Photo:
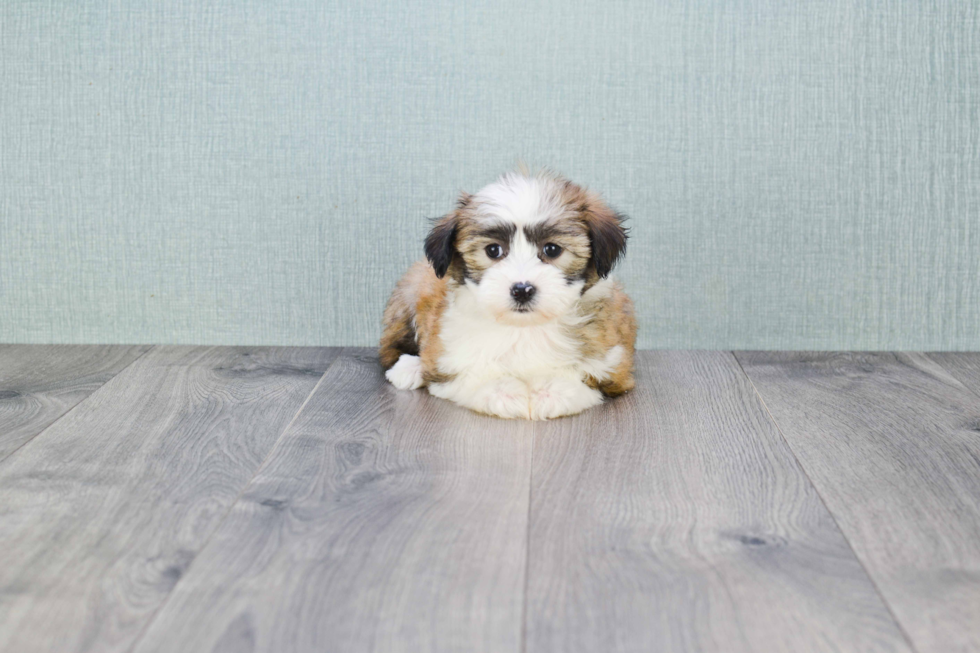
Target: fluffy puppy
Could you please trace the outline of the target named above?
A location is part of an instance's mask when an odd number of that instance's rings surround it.
[[[419,261],[401,278],[384,312],[380,359],[389,381],[401,390],[427,386],[430,393],[479,412],[506,418],[548,419],[577,413],[634,388],[633,362],[636,327],[632,302],[609,273],[626,248],[627,235],[622,224],[624,217],[611,210],[596,194],[551,173],[530,174],[521,172],[507,174],[473,195],[462,193],[454,211],[437,221],[425,242],[426,261]]]

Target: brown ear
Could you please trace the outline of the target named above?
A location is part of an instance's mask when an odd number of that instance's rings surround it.
[[[457,208],[447,215],[437,220],[425,241],[425,253],[439,279],[444,277],[457,255],[455,241],[458,230],[461,210],[467,206],[471,196],[462,192],[457,202]]]
[[[599,200],[593,199],[584,203],[581,207],[589,233],[592,252],[592,263],[599,277],[606,278],[618,260],[625,252],[628,233],[623,223],[628,217],[614,211]]]

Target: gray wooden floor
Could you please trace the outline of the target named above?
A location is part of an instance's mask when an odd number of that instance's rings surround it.
[[[980,651],[980,354],[645,352],[639,354],[637,391],[582,415],[546,423],[510,422],[473,414],[423,393],[397,391],[383,381],[373,351],[363,349],[64,346],[0,346],[0,651],[357,651],[592,652],[635,651]]]

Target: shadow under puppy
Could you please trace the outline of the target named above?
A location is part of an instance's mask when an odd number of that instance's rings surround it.
[[[462,194],[454,211],[437,221],[424,243],[427,260],[415,263],[398,283],[385,310],[379,357],[389,381],[401,390],[427,386],[430,393],[476,411],[505,418],[547,419],[575,414],[634,388],[633,365],[636,326],[632,302],[617,282],[607,276],[625,249],[627,236],[622,224],[624,217],[611,210],[598,195],[551,173],[510,172],[475,194]]]

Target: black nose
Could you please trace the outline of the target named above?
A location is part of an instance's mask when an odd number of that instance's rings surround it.
[[[535,293],[535,287],[529,284],[521,282],[514,284],[511,288],[510,293],[517,303],[523,305],[531,301]]]

